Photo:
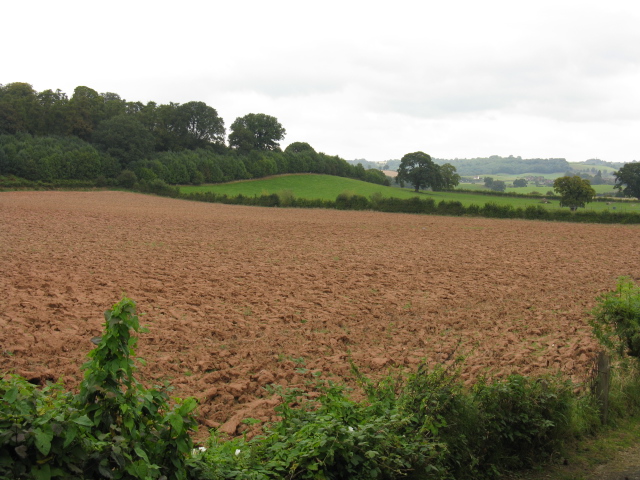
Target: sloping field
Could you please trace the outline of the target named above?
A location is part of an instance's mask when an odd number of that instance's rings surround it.
[[[585,376],[596,348],[584,313],[595,305],[597,295],[614,287],[617,275],[640,278],[639,227],[632,227],[440,217],[327,210],[274,209],[199,203],[119,192],[0,192],[0,372],[12,371],[36,380],[63,376],[69,388],[81,380],[80,366],[93,345],[89,340],[101,332],[102,313],[125,294],[137,301],[142,321],[151,331],[141,337],[139,352],[149,362],[140,375],[150,382],[170,381],[177,396],[198,396],[202,423],[232,434],[243,431],[243,417],[272,418],[271,403],[263,388],[266,384],[302,385],[314,369],[345,378],[349,375],[348,355],[366,372],[381,374],[394,366],[414,367],[423,357],[430,363],[450,361],[456,354],[469,354],[463,375],[471,381],[479,375],[532,374],[561,371],[579,380]]]

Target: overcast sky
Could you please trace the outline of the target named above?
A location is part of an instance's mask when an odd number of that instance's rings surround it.
[[[418,150],[446,159],[497,155],[547,158],[562,157],[574,162],[596,157],[610,161],[640,160],[640,0],[564,0],[356,1],[200,1],[174,1],[5,1],[0,38],[0,83],[28,82],[38,91],[59,88],[70,96],[79,84],[103,92],[115,92],[126,100],[158,103],[203,101],[216,109],[228,128],[235,119],[248,113],[264,113],[277,117],[288,132],[282,146],[295,141],[307,141],[318,151],[348,159],[363,158],[373,161],[396,159]]]

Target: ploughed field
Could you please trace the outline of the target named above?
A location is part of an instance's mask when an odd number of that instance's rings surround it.
[[[150,384],[172,383],[174,396],[197,396],[201,423],[233,435],[244,431],[243,417],[272,420],[275,401],[263,388],[267,385],[302,386],[317,371],[350,382],[349,357],[366,373],[378,377],[393,368],[415,368],[422,359],[431,364],[451,362],[458,354],[468,355],[461,374],[470,382],[481,375],[536,374],[561,371],[579,382],[588,374],[597,345],[591,334],[587,311],[595,306],[597,295],[614,288],[618,275],[640,278],[640,229],[636,226],[611,226],[340,211],[263,208],[200,203],[119,192],[0,192],[0,373],[13,372],[40,381],[62,377],[69,388],[77,386],[82,377],[80,366],[102,329],[103,313],[125,294],[137,302],[141,321],[151,331],[141,335],[137,353],[148,361],[138,376]]]

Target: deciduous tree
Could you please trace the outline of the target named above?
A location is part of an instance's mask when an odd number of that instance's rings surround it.
[[[491,182],[491,187],[490,185],[491,190],[498,192],[504,192],[506,189],[506,185],[504,181],[500,180],[495,180]]]
[[[231,132],[229,136],[229,146],[244,154],[254,150],[266,151],[279,149],[279,142],[284,139],[286,131],[275,117],[260,113],[256,114],[251,113],[242,117],[238,117],[233,123],[230,128]]]
[[[454,188],[458,185],[460,180],[460,175],[456,174],[457,168],[447,162],[439,167],[441,175],[442,183],[439,189],[445,190],[449,190]]]
[[[513,186],[518,188],[519,187],[527,187],[528,183],[529,182],[525,179],[517,179],[513,181]]]
[[[640,199],[640,162],[626,163],[621,169],[614,173],[616,180],[614,187],[622,192],[622,194],[628,197],[635,197]]]
[[[413,185],[416,192],[422,189],[431,188],[435,190],[441,188],[443,181],[441,172],[439,166],[434,163],[429,155],[423,152],[419,151],[418,152],[410,153],[403,156],[399,167],[397,171],[396,183],[404,184],[405,182]]]
[[[557,178],[554,182],[554,191],[561,196],[560,203],[560,207],[565,206],[574,211],[579,207],[585,207],[586,204],[592,201],[596,193],[588,180],[583,179],[577,176],[566,176]]]

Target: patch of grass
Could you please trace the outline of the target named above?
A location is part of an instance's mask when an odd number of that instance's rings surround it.
[[[287,198],[294,198],[335,200],[338,195],[347,191],[368,197],[376,193],[380,193],[386,197],[394,196],[401,198],[410,198],[414,195],[411,191],[378,185],[352,179],[327,175],[307,174],[309,175],[284,175],[261,179],[210,185],[194,186],[181,186],[181,192],[186,194],[200,192],[213,192],[217,194],[225,194],[231,197],[241,194],[247,196],[259,196],[265,193],[272,194],[278,194],[284,192]]]

